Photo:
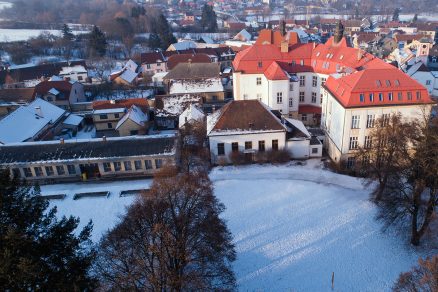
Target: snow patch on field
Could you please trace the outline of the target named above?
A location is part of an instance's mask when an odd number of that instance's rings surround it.
[[[386,233],[382,233],[380,223],[374,220],[376,210],[373,204],[368,201],[368,192],[358,179],[333,173],[322,168],[319,160],[308,160],[304,166],[290,164],[279,166],[266,165],[262,166],[255,165],[242,167],[220,167],[213,169],[210,175],[215,187],[215,193],[221,202],[225,203],[226,209],[223,215],[233,235],[237,253],[237,259],[234,265],[240,291],[331,291],[331,274],[335,273],[334,291],[389,291],[400,272],[409,270],[423,253],[410,248],[403,240]],[[125,208],[134,201],[134,197],[119,197],[118,192],[124,190],[150,186],[151,180],[134,180],[130,181],[84,184],[70,184],[46,186],[41,187],[44,194],[68,193],[68,198],[62,201],[53,201],[51,205],[57,205],[60,215],[72,215],[81,217],[81,227],[91,218],[94,223],[93,241],[98,241],[102,234],[118,222],[119,216],[125,212]],[[72,200],[73,193],[87,191],[108,191],[112,192],[109,198],[103,198]]]

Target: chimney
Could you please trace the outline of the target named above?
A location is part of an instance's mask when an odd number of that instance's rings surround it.
[[[116,100],[112,99],[110,100],[110,104],[116,104]]]
[[[363,55],[361,49],[358,49],[357,59],[358,61],[362,59]]]
[[[102,137],[102,141],[105,142],[107,141],[107,139],[105,135]]]
[[[64,144],[65,143],[64,138],[61,137],[60,140],[60,144]]]
[[[281,52],[283,53],[287,53],[289,49],[289,46],[287,41],[283,40],[280,45]]]
[[[35,112],[37,116],[42,117],[43,117],[43,115],[42,110],[40,106],[36,106],[35,108]]]
[[[336,26],[334,37],[334,44],[336,44],[340,43],[343,37],[344,31],[344,27],[340,19]]]

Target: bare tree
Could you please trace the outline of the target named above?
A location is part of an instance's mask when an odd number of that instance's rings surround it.
[[[413,267],[411,271],[401,274],[398,279],[393,288],[393,292],[434,292],[438,291],[438,254],[430,258],[423,259],[419,259],[417,267]]]
[[[376,202],[381,200],[389,182],[397,177],[400,170],[406,166],[410,146],[410,138],[412,135],[413,127],[409,124],[402,121],[402,116],[395,114],[394,115],[381,117],[375,120],[367,120],[368,126],[371,129],[363,145],[359,147],[356,157],[357,165],[356,170],[359,175],[364,176],[366,185],[377,181],[379,185],[372,191],[372,199]]]
[[[207,171],[209,167],[210,155],[209,149],[206,146],[206,124],[202,121],[189,121],[180,129],[181,145],[181,170],[186,172],[197,171]]]
[[[225,207],[213,196],[212,185],[206,173],[178,174],[171,168],[165,168],[162,173],[156,176],[149,193],[143,195],[128,209],[127,214],[117,226],[106,234],[100,243],[96,270],[101,279],[102,290],[141,291],[229,291],[235,289],[235,279],[230,263],[235,260],[235,253],[230,234],[225,223],[219,216]]]

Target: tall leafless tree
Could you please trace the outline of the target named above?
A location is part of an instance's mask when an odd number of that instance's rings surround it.
[[[212,185],[206,173],[188,174],[190,173],[178,174],[174,170],[165,168],[164,172],[155,177],[149,193],[143,195],[128,209],[127,214],[117,226],[106,234],[100,244],[96,270],[100,276],[103,290],[140,291],[229,291],[235,289],[235,279],[230,263],[235,260],[235,253],[230,234],[225,223],[219,216],[225,207],[214,197]]]
[[[419,259],[418,266],[414,267],[411,271],[401,274],[398,279],[393,288],[393,292],[434,292],[438,291],[438,254],[430,258],[423,259]]]

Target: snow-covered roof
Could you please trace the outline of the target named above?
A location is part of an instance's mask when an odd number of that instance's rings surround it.
[[[126,64],[124,68],[125,68],[133,72],[136,72],[138,67],[138,66],[134,61],[130,59]]]
[[[93,113],[94,114],[104,114],[119,113],[123,113],[125,112],[125,108],[109,108],[107,109],[94,110]]]
[[[171,44],[171,48],[172,47],[176,50],[185,50],[197,47],[195,42],[191,41],[183,41],[179,42]]]
[[[61,71],[60,71],[59,75],[69,75],[73,73],[79,74],[77,73],[83,73],[81,74],[87,73],[87,71],[84,66],[80,65],[76,65],[74,66],[62,67]]]
[[[55,96],[59,94],[60,93],[57,89],[53,88],[52,88],[47,92],[54,95],[55,95]]]
[[[156,116],[158,117],[173,116],[177,116],[181,115],[186,108],[191,104],[201,104],[202,98],[198,96],[186,95],[176,96],[166,97],[162,99],[162,108],[156,110]]]
[[[170,87],[170,94],[183,94],[213,92],[223,92],[224,90],[222,82],[220,78],[210,78],[212,79],[198,80],[177,80],[173,81]]]
[[[190,104],[190,106],[186,108],[179,118],[179,127],[182,127],[186,122],[195,121],[201,121],[204,119],[205,115],[202,110],[198,108],[195,104]]]
[[[22,106],[10,114],[0,121],[0,143],[4,144],[22,142],[29,140],[39,133],[50,123],[54,123],[58,120],[65,114],[66,111],[44,100],[37,98],[33,102],[26,106]]]
[[[252,37],[252,36],[246,29],[242,29],[234,38],[235,39],[243,39],[245,41],[250,41]]]
[[[138,75],[136,72],[129,70],[125,70],[119,77],[129,83],[132,83]]]
[[[63,124],[70,125],[72,125],[77,126],[81,124],[84,119],[84,117],[74,114],[70,114],[63,122]]]
[[[308,131],[306,127],[304,125],[302,121],[294,119],[289,118],[285,118],[286,121],[290,123],[290,124],[296,128],[301,132],[307,136],[309,139],[311,136],[311,135]]]
[[[49,81],[63,81],[64,79],[58,76],[54,75],[50,78],[49,77]]]
[[[132,105],[130,109],[128,111],[117,124],[116,129],[117,130],[125,121],[129,119],[140,126],[144,126],[144,123],[148,121],[149,119],[148,115],[143,112],[140,108],[135,105]]]

